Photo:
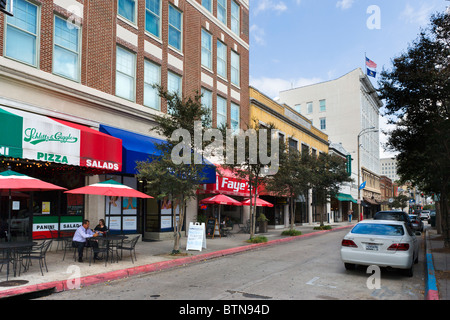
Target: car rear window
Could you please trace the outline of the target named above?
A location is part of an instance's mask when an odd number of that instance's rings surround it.
[[[402,214],[401,213],[385,212],[379,212],[375,214],[374,219],[377,220],[389,220],[404,221],[404,218]]]
[[[351,233],[358,234],[375,235],[396,236],[400,236],[404,235],[404,230],[403,226],[399,225],[379,224],[358,224],[352,229]]]

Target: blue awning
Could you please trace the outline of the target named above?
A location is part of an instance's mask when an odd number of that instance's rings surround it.
[[[105,125],[100,125],[99,131],[105,133],[122,140],[122,173],[133,174],[137,174],[136,165],[136,161],[146,161],[154,157],[160,156],[161,152],[157,147],[158,144],[164,143],[164,140],[159,139],[135,133]],[[206,180],[201,183],[216,183],[216,176],[215,165],[208,163],[205,159],[205,164],[204,175]]]

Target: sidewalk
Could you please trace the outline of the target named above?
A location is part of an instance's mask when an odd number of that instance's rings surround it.
[[[450,248],[444,248],[444,241],[442,235],[438,235],[436,229],[429,227],[426,232],[426,257],[427,271],[425,299],[428,300],[450,300]]]
[[[73,258],[73,251],[67,252],[64,262],[63,259],[64,252],[60,250],[56,251],[57,243],[52,243],[52,250],[47,253],[47,260],[48,272],[44,271],[44,276],[41,274],[38,261],[34,261],[29,270],[18,277],[14,277],[11,273],[8,282],[22,280],[29,281],[25,284],[14,286],[0,286],[0,298],[9,297],[53,288],[56,292],[73,289],[77,286],[81,287],[127,277],[138,274],[153,272],[228,255],[258,248],[283,242],[294,241],[297,237],[280,236],[284,229],[269,229],[267,233],[257,235],[267,236],[268,242],[259,244],[250,244],[245,241],[249,239],[249,234],[237,233],[230,237],[221,237],[207,238],[207,248],[201,251],[185,251],[187,238],[183,236],[181,249],[184,254],[176,257],[169,255],[173,247],[173,240],[151,241],[138,241],[136,248],[137,261],[132,263],[128,252],[124,252],[123,260],[116,263],[108,262],[105,268],[105,261],[97,261],[89,266],[89,261],[86,256],[83,263],[75,262]],[[319,224],[308,225],[299,226],[295,227],[302,232],[302,237],[307,237],[313,234],[328,232],[312,229]],[[348,222],[331,224],[334,230],[351,227]],[[0,274],[0,282],[6,281],[6,266]]]

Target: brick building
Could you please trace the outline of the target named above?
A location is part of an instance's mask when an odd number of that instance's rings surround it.
[[[142,146],[160,137],[149,131],[155,124],[153,116],[167,113],[167,108],[150,85],[156,83],[185,97],[193,96],[197,92],[203,93],[202,102],[212,110],[213,127],[224,122],[230,127],[245,129],[249,115],[249,0],[125,0],[103,1],[65,0],[14,0],[13,17],[0,13],[0,109],[0,114],[22,118],[24,124],[31,119],[39,119],[47,129],[49,122],[58,121],[59,129],[68,127],[81,131],[81,145],[88,144],[87,131],[92,136],[106,139],[103,145],[96,145],[97,157],[85,162],[86,155],[78,154],[74,162],[58,163],[25,151],[26,146],[16,146],[17,156],[13,158],[11,142],[0,140],[0,156],[0,170],[9,165],[15,170],[50,180],[69,189],[113,177],[117,180],[136,188],[142,188],[135,177],[135,169],[126,165],[132,151],[146,153],[141,150],[132,150],[133,141],[141,141]],[[144,202],[138,201],[133,211],[127,213],[119,206],[112,213],[111,223],[122,232],[138,232],[147,237],[156,237],[172,228],[173,221],[162,215],[160,205],[156,200]],[[105,215],[106,202],[103,198],[88,196],[82,199],[69,199],[63,194],[59,202],[57,194],[50,200],[57,216],[53,219],[61,230],[62,217],[74,212],[94,222]],[[45,221],[41,211],[27,208],[30,212],[25,214],[35,226],[37,220]],[[122,155],[108,153],[118,138],[122,144]],[[196,215],[197,207],[193,204],[188,210],[188,217]],[[69,175],[67,179],[58,181],[57,176]],[[28,162],[27,170],[23,169],[23,162]],[[47,149],[39,154],[51,154]]]

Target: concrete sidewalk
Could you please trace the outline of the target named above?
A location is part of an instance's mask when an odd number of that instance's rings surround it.
[[[268,243],[250,244],[245,241],[249,239],[249,234],[236,233],[229,237],[221,237],[207,238],[207,249],[185,252],[187,237],[183,237],[181,243],[183,255],[175,256],[169,255],[173,247],[173,240],[153,241],[138,241],[136,248],[137,261],[132,262],[129,253],[125,252],[122,260],[117,263],[108,262],[105,268],[105,261],[97,261],[89,265],[88,257],[84,257],[84,263],[75,262],[73,258],[73,251],[67,252],[63,262],[64,252],[60,250],[56,251],[57,243],[53,243],[51,251],[47,252],[47,260],[48,272],[44,271],[44,275],[41,274],[38,261],[33,261],[33,264],[27,272],[15,277],[10,273],[9,282],[24,280],[28,283],[15,286],[0,286],[0,298],[9,297],[53,288],[57,292],[127,277],[138,274],[153,272],[223,256],[256,249],[262,247],[279,243],[297,240],[301,238],[331,231],[322,231],[312,229],[319,224],[297,226],[296,229],[302,232],[302,236],[296,237],[281,236],[283,229],[269,229],[268,233],[258,234],[267,237]],[[351,225],[347,222],[331,224],[334,230],[351,228]],[[6,281],[6,266],[0,274],[0,282]]]
[[[430,300],[450,300],[450,248],[444,248],[444,240],[442,235],[438,235],[436,229],[429,227],[426,231],[426,258],[427,268],[426,281],[425,288],[426,286],[425,299]]]

